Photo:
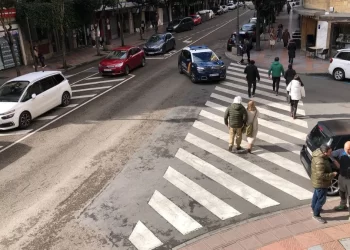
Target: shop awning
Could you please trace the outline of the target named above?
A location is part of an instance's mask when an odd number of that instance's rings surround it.
[[[324,14],[326,12],[322,10],[311,9],[307,9],[303,7],[294,7],[293,10],[293,12],[295,12],[299,14],[304,16],[308,16],[317,17]]]
[[[328,14],[324,14],[320,16],[321,19],[326,20],[343,21],[350,21],[350,13],[326,13]]]

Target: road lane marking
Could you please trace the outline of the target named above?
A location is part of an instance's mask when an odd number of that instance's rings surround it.
[[[140,221],[138,221],[130,236],[129,237],[129,241],[139,250],[151,250],[164,244],[163,243]]]
[[[309,180],[310,179],[303,166],[302,165],[288,159],[277,154],[273,153],[258,146],[254,146],[256,151],[254,154],[255,155],[260,157],[267,161],[268,161],[278,166],[296,174]],[[229,134],[227,133],[212,127],[201,122],[196,121],[193,126],[194,127],[204,132],[224,141],[227,141],[229,137]],[[248,143],[246,141],[242,140],[242,146],[246,148],[248,147]]]
[[[91,80],[105,78],[101,76],[97,76],[99,77],[92,77],[85,79],[87,80]]]
[[[94,68],[95,67],[91,67],[89,68],[84,70],[77,73],[70,75],[64,77],[69,78],[71,77],[79,74],[87,71]]]
[[[76,87],[90,85],[103,83],[116,82],[124,81],[126,79],[124,78],[114,78],[116,79],[102,81],[88,82],[89,83],[78,84],[73,87]]]
[[[95,96],[97,94],[93,94],[89,95],[85,95],[77,96],[72,96],[71,98],[72,100],[77,99],[90,98]]]
[[[91,91],[96,90],[107,89],[113,86],[101,86],[103,87],[88,88],[84,89],[72,90],[73,93],[78,92]],[[75,86],[79,86],[81,85],[77,85]]]
[[[163,177],[187,195],[189,196],[211,212],[212,213],[222,220],[234,217],[241,214],[241,213],[202,187],[188,178],[169,166],[166,172]]]
[[[135,75],[130,74],[128,79],[125,80],[101,93],[86,101],[76,107],[61,115],[60,116],[44,125],[30,133],[14,142],[7,146],[1,149],[0,148],[0,153],[1,153],[19,143],[35,134],[40,131],[49,126],[55,122],[61,119],[80,108],[84,106],[98,98],[109,92],[135,77]]]
[[[87,79],[95,75],[100,74],[98,72],[96,73],[94,73],[86,77],[74,82],[75,83],[73,83],[69,85],[73,86],[78,83]]]
[[[51,116],[44,116],[34,119],[37,120],[51,120],[57,117],[57,115],[53,115]]]
[[[156,189],[150,200],[148,204],[157,212],[167,221],[181,233],[184,235],[186,235],[203,227],[191,217],[175,204],[159,192]]]
[[[280,204],[279,203],[261,193],[242,182],[236,179],[230,175],[192,154],[181,148],[177,152],[175,156],[176,157],[203,174],[212,179],[227,189],[261,209],[273,206]],[[196,120],[195,124],[198,124]]]
[[[27,134],[31,132],[33,130],[31,129],[27,130],[23,130],[15,131],[8,132],[0,131],[0,137],[9,136],[14,136]],[[7,149],[5,148],[3,149],[1,150],[3,150]]]
[[[70,105],[63,107],[59,107],[62,108],[73,108],[79,105],[80,104],[70,104]]]
[[[280,190],[300,200],[312,199],[313,193],[295,184],[272,173],[232,153],[202,139],[190,133],[188,133],[185,139],[188,142],[208,152],[229,163],[241,170]]]

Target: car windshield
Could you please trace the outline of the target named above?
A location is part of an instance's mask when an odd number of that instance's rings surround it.
[[[321,131],[322,129],[317,125],[316,125],[309,135],[309,139],[311,143],[315,148],[319,148],[322,144],[326,143],[330,143],[331,138],[326,135]]]
[[[0,102],[18,102],[23,93],[27,87],[29,83],[28,81],[14,81],[6,83],[0,87]]]
[[[105,58],[110,59],[126,59],[127,57],[128,51],[126,50],[116,50],[112,52]]]
[[[254,26],[250,25],[243,25],[242,28],[243,31],[247,31],[252,30],[252,27]]]
[[[150,43],[154,43],[164,40],[165,36],[166,35],[154,35],[150,37],[148,41]]]
[[[212,52],[200,52],[198,53],[193,53],[193,59],[195,63],[204,62],[215,62],[219,60],[219,58]]]

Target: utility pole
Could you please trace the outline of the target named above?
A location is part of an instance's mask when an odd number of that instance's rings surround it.
[[[239,3],[239,1],[237,1],[237,25],[236,43],[237,52],[237,57],[239,54],[239,49],[240,51],[239,44],[240,43],[237,43],[238,42],[240,42],[239,39],[240,41],[239,30],[239,6],[240,8]]]
[[[32,39],[30,27],[28,16],[26,16],[26,19],[28,31],[30,45],[30,49],[32,57],[34,62],[35,72],[37,72],[37,65],[38,67],[37,63],[34,53]]]

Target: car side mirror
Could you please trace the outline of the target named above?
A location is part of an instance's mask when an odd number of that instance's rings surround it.
[[[34,93],[33,93],[31,97],[33,98],[31,99],[35,99],[37,95]]]

